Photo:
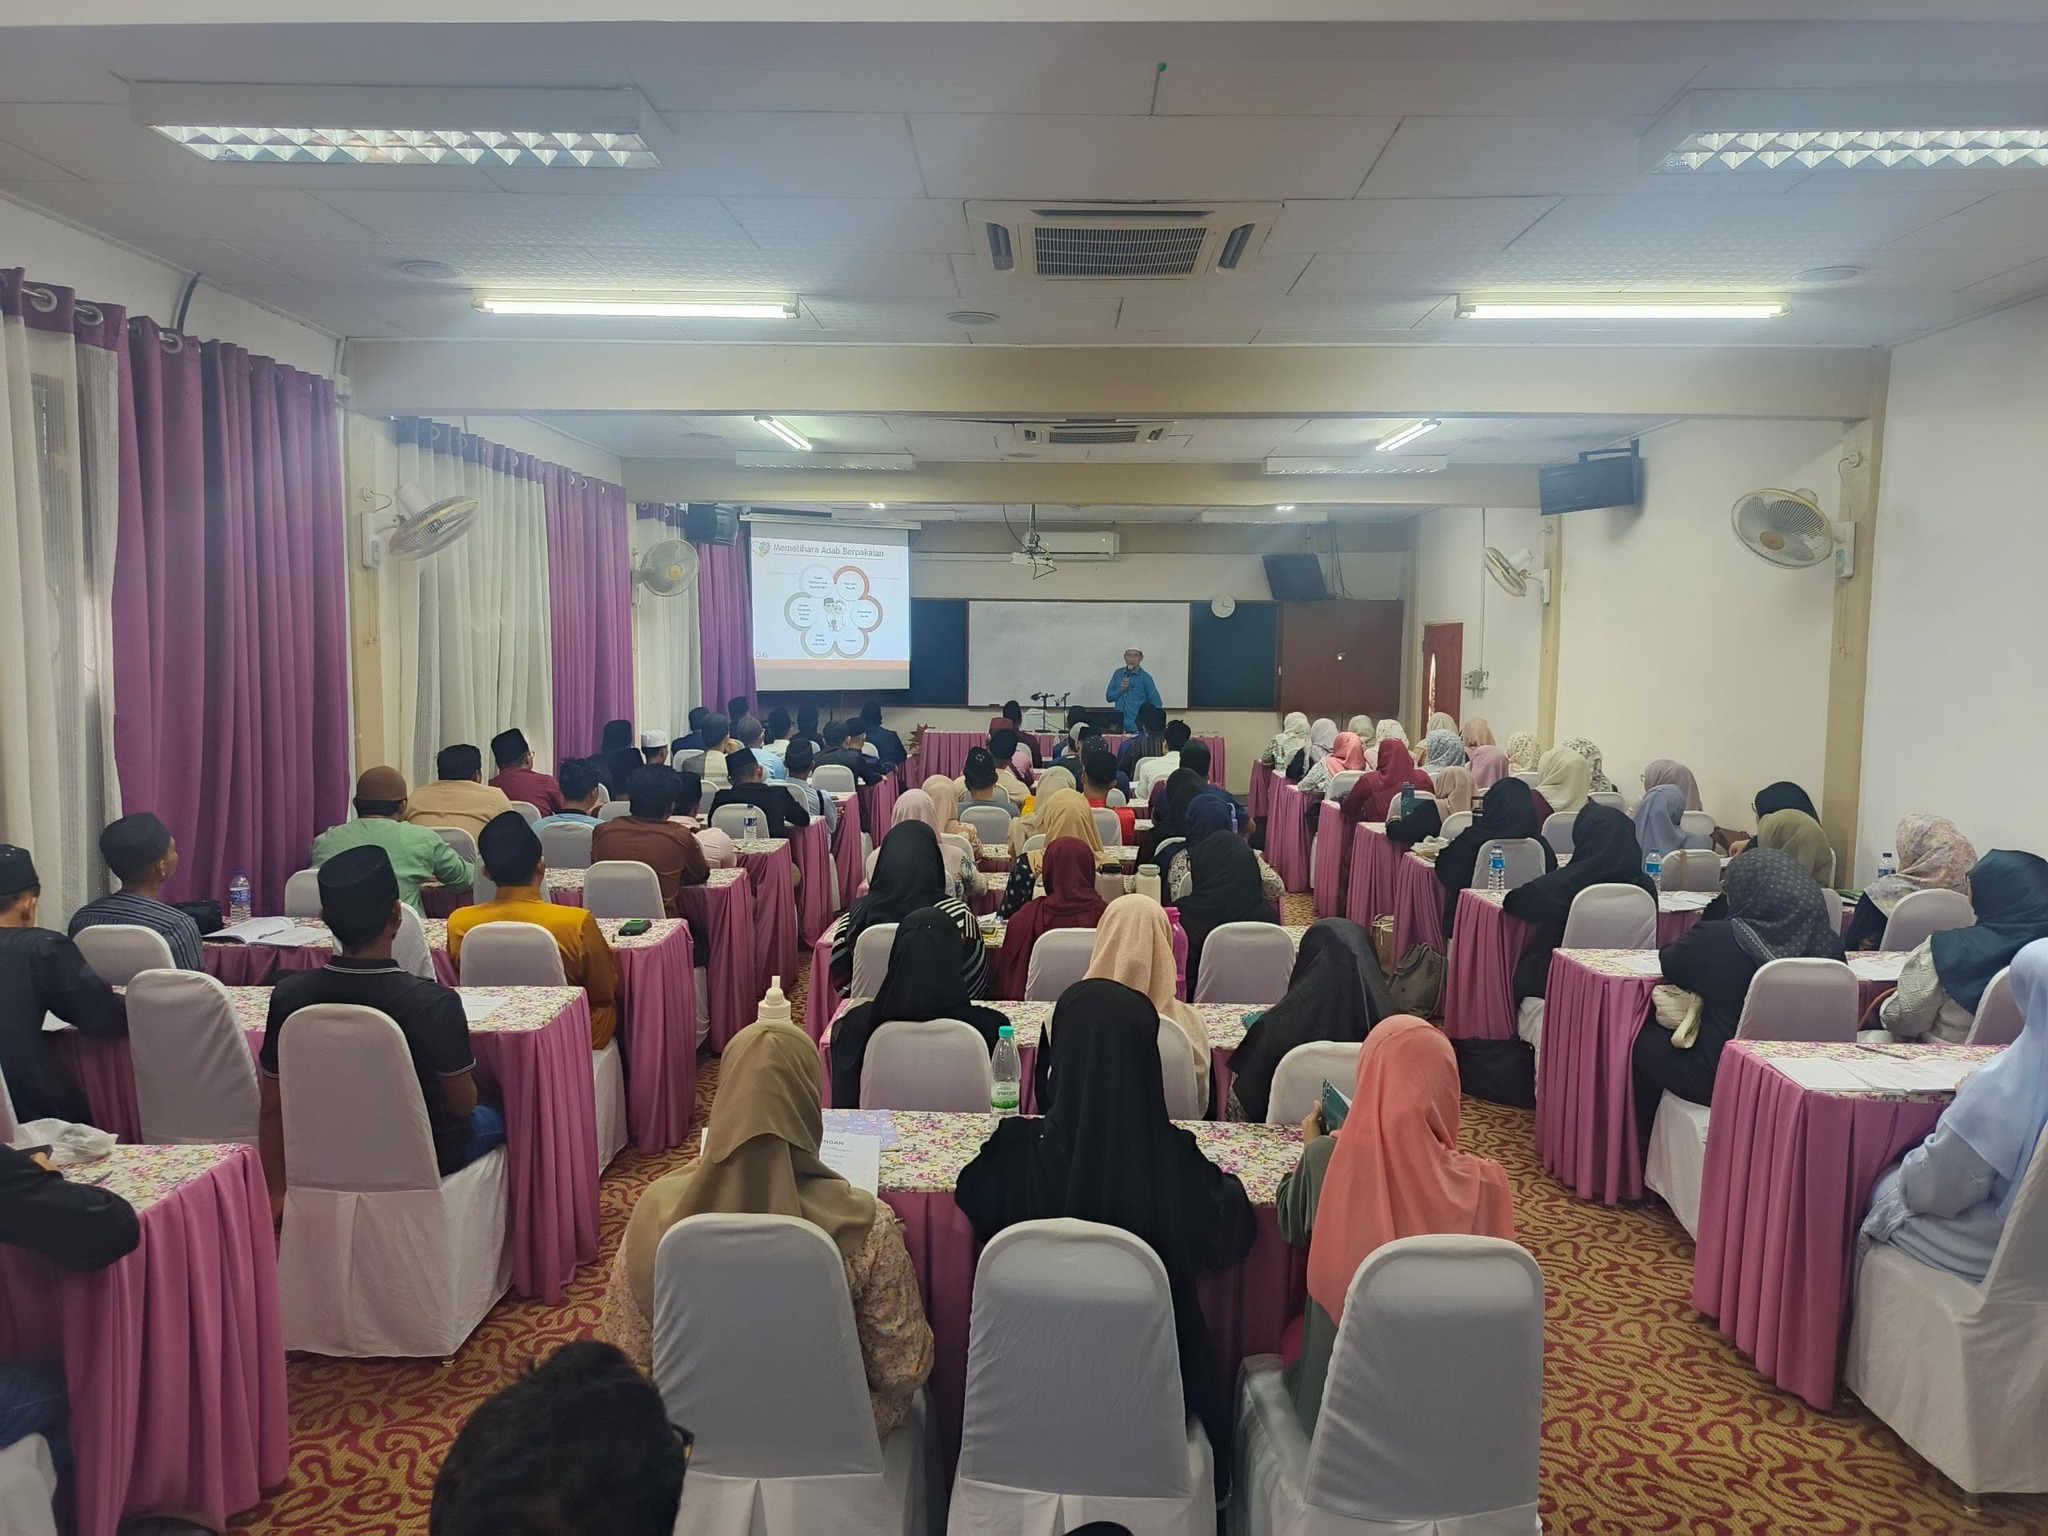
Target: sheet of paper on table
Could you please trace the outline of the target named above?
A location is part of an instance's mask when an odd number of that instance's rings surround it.
[[[1609,952],[1607,962],[1604,968],[1615,974],[1642,977],[1662,977],[1661,957],[1656,949],[1638,950]]]
[[[245,943],[278,947],[300,947],[332,944],[332,936],[328,929],[297,925],[287,921],[285,927],[247,939]]]
[[[1910,955],[1910,951],[1860,953],[1850,956],[1851,968],[1861,980],[1876,981],[1896,981],[1901,978],[1904,966]]]
[[[1870,1087],[1892,1091],[1954,1091],[1962,1078],[1982,1064],[1958,1059],[1941,1052],[1926,1052],[1923,1048],[1903,1047],[1896,1052],[1880,1055],[1872,1051],[1860,1055],[1851,1065]]]
[[[900,1144],[900,1135],[893,1113],[887,1110],[826,1109],[823,1113],[823,1130],[827,1134],[876,1136],[883,1151],[895,1150]]]
[[[485,1021],[502,1009],[509,1000],[501,994],[463,990],[458,993],[462,1003],[467,1022],[473,1024]]]
[[[293,918],[283,916],[251,917],[241,922],[224,926],[208,936],[219,939],[238,940],[245,943],[258,942],[271,935],[297,928]]]
[[[1677,912],[1684,911],[1703,910],[1718,896],[1720,892],[1694,891],[1672,891],[1660,893],[1660,906],[1662,910]]]
[[[844,1133],[827,1130],[821,1138],[818,1156],[825,1164],[849,1183],[872,1194],[879,1194],[881,1142],[877,1136]]]
[[[1829,1093],[1852,1093],[1869,1091],[1870,1086],[1848,1062],[1826,1057],[1773,1059],[1769,1065],[1807,1091]]]

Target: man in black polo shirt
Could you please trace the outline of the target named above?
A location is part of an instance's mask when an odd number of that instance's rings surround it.
[[[58,1057],[43,1029],[47,1013],[96,1038],[119,1038],[128,1034],[124,1000],[93,972],[69,937],[35,926],[41,885],[29,850],[0,843],[0,1079],[9,1087],[17,1123],[50,1117],[83,1122],[90,1115],[84,1093]]]
[[[727,762],[732,784],[716,794],[712,803],[712,812],[729,805],[751,807],[761,812],[768,837],[779,839],[787,837],[791,829],[807,826],[811,819],[808,811],[781,787],[767,782],[765,768],[750,749],[729,755]]]
[[[465,1013],[457,992],[409,974],[392,958],[392,946],[400,927],[397,879],[384,849],[364,845],[336,855],[318,868],[322,915],[341,950],[323,969],[285,975],[272,991],[261,1053],[261,1148],[274,1201],[281,1201],[284,1189],[284,1143],[278,1071],[280,1037],[294,1012],[319,1003],[355,1004],[375,1008],[392,1018],[405,1038],[423,1097],[441,1174],[458,1171],[505,1141],[505,1122],[499,1109],[478,1103]]]
[[[865,723],[857,718],[830,722],[824,727],[828,749],[816,756],[817,766],[835,765],[848,767],[854,774],[858,784],[874,783],[887,776],[889,770],[879,760],[865,755]]]

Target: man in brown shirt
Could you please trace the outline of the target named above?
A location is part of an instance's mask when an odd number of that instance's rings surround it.
[[[493,818],[513,808],[504,791],[482,783],[482,751],[474,744],[458,744],[441,749],[436,758],[437,781],[417,787],[407,801],[403,819],[416,825],[459,828],[475,839]]]
[[[631,814],[600,823],[592,835],[591,859],[639,862],[651,866],[658,876],[666,915],[676,918],[679,888],[705,884],[710,867],[693,831],[670,820],[680,786],[678,773],[665,766],[647,766],[633,773],[627,785]]]

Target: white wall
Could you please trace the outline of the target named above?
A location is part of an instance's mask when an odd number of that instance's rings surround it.
[[[1410,655],[1419,657],[1423,625],[1460,622],[1464,627],[1464,669],[1468,672],[1483,663],[1490,674],[1485,697],[1466,696],[1461,718],[1484,717],[1502,745],[1513,731],[1537,729],[1538,685],[1543,605],[1533,591],[1519,600],[1506,593],[1484,572],[1483,551],[1488,543],[1511,555],[1527,547],[1544,563],[1543,520],[1534,508],[1441,507],[1419,519],[1414,606],[1410,618]]]
[[[169,264],[0,197],[0,267],[23,267],[30,279],[72,288],[84,299],[124,306],[131,315],[145,315],[167,328],[175,317],[179,297],[189,274]],[[330,377],[337,373],[336,340],[323,332],[202,283],[195,291],[186,317],[185,332],[204,340],[222,339],[308,372]]]
[[[2041,577],[2048,555],[2048,301],[2035,301],[1901,347],[1894,352],[1884,431],[1870,627],[1858,866],[1871,868],[1903,814],[1937,814],[1955,820],[1981,853],[1995,847],[2048,850],[2048,805],[2027,767],[2048,757],[2048,720],[2037,672],[2048,641]],[[1980,770],[1993,763],[2021,765],[2019,773]]]
[[[1666,756],[1687,763],[1699,780],[1705,807],[1726,827],[1750,827],[1755,790],[1776,779],[1796,780],[1818,800],[1824,761],[1834,582],[1829,569],[1780,570],[1747,553],[1730,532],[1730,509],[1740,494],[1761,488],[1811,489],[1831,516],[1840,505],[1841,428],[1835,423],[1694,420],[1675,424],[1643,438],[1648,484],[1642,511],[1587,511],[1565,516],[1556,739],[1587,738],[1601,746],[1608,776],[1632,799],[1647,761]]]

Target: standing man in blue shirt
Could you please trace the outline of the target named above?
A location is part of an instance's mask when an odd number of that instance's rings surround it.
[[[1163,701],[1155,681],[1142,667],[1143,653],[1135,648],[1124,651],[1124,666],[1112,675],[1106,690],[1106,701],[1120,712],[1124,734],[1135,734],[1140,711],[1148,705],[1163,708]]]

